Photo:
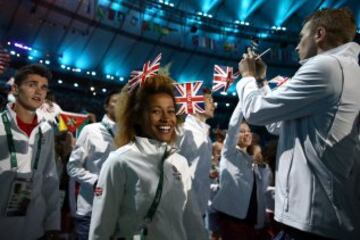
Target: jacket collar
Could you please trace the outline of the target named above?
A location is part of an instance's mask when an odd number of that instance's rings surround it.
[[[192,127],[192,129],[201,129],[206,133],[208,134],[210,127],[209,125],[204,122],[201,121],[194,116],[189,114],[186,118],[186,123],[189,124],[190,127]]]
[[[8,103],[6,109],[11,119],[10,121],[15,121],[16,123],[16,118],[17,114],[16,113],[13,109],[15,103]],[[40,114],[39,115],[37,111],[35,111],[36,117],[37,115],[38,123],[39,125],[40,123],[41,122],[46,121],[45,117]]]
[[[13,107],[14,103],[9,103],[8,105],[7,103],[6,109],[4,112],[8,115],[11,125],[21,132],[19,127],[18,126],[16,119],[17,114],[16,113],[13,109]],[[51,128],[50,125],[46,124],[42,124],[47,122],[45,117],[40,114],[39,114],[36,112],[35,114],[37,115],[38,123],[35,129],[40,128],[44,132]]]
[[[170,154],[176,151],[176,147],[173,145],[162,142],[156,140],[143,137],[136,136],[135,139],[135,143],[139,150],[146,155],[160,155],[164,154],[165,150],[169,152],[170,152]]]
[[[116,123],[107,116],[107,114],[105,114],[102,119],[101,122],[105,125],[109,127],[114,131],[116,130]]]
[[[309,60],[313,59],[318,56],[323,55],[334,55],[351,57],[352,58],[357,59],[360,52],[360,45],[357,43],[353,42],[349,42],[349,43],[344,44],[332,49],[326,51],[316,55],[310,58],[299,61],[300,64],[302,65],[309,61]]]

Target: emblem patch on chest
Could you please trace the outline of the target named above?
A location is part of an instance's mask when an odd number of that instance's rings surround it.
[[[102,195],[103,191],[103,189],[99,187],[96,187],[94,193],[96,194],[94,195],[98,197]]]
[[[173,175],[175,179],[180,181],[181,179],[181,174],[174,165],[173,167],[172,165],[172,172],[173,170],[172,175]]]

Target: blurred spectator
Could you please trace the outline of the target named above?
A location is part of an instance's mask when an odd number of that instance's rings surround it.
[[[104,106],[106,113],[103,117],[102,121],[98,123],[93,123],[85,126],[81,131],[76,143],[75,147],[70,156],[70,160],[67,164],[67,171],[70,177],[80,184],[80,192],[77,201],[77,206],[75,222],[76,224],[76,233],[78,240],[87,240],[88,236],[93,203],[94,191],[102,165],[112,151],[116,149],[113,143],[116,130],[115,117],[115,107],[118,96],[118,91],[109,92],[105,101]]]
[[[66,171],[66,166],[71,152],[75,143],[75,139],[71,133],[67,131],[63,131],[65,132],[60,132],[56,134],[55,138],[55,142],[56,160],[58,173],[60,182],[61,202],[61,230],[60,239],[72,239],[73,228],[73,223],[70,205],[69,186],[69,177]]]
[[[11,59],[10,60],[10,55],[3,49],[1,45],[0,46],[0,75],[4,73],[9,64]]]
[[[222,147],[223,149],[223,144],[225,137],[225,135],[221,129],[216,129],[215,132],[215,141],[212,146],[212,150],[213,164],[218,165],[220,160],[221,153]]]
[[[220,232],[223,240],[253,239],[257,239],[262,236],[262,231],[258,229],[264,229],[266,216],[265,211],[265,194],[270,173],[270,169],[262,162],[261,152],[258,147],[253,147],[252,152],[247,151],[252,142],[252,133],[249,126],[246,122],[242,122],[243,118],[241,111],[241,104],[239,101],[230,119],[227,135],[225,139],[220,164],[220,188],[213,200],[212,207],[217,210]],[[249,154],[255,154],[256,160]]]
[[[206,124],[206,120],[214,117],[215,106],[214,105],[213,98],[209,89],[204,89],[205,112],[201,113],[189,114],[186,118],[183,127],[183,135],[178,137],[181,138],[179,146],[180,150],[179,153],[187,159],[193,178],[193,188],[202,216],[205,216],[210,196],[210,183],[211,181],[209,175],[211,170],[212,152],[212,143],[209,135],[210,126]]]
[[[62,110],[61,108],[55,101],[55,96],[53,92],[52,91],[48,91],[45,101],[39,109],[37,109],[37,113],[41,116],[48,120],[49,122],[53,124],[57,124],[57,119],[58,113],[59,115]]]

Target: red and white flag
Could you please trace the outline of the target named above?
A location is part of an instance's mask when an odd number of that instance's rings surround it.
[[[234,81],[239,75],[239,73],[233,73],[233,67],[214,65],[213,85],[212,90],[213,92],[223,89],[223,92],[226,92],[231,85]]]
[[[81,126],[88,118],[88,115],[86,114],[80,114],[71,112],[67,112],[63,111],[58,115],[59,120],[59,124],[58,125],[59,131],[65,131],[67,130],[71,132],[75,132],[77,128]]]
[[[149,61],[143,65],[143,67],[142,71],[137,71],[135,70],[131,72],[131,76],[130,77],[128,91],[131,92],[138,86],[142,87],[142,85],[146,80],[146,78],[153,76],[157,74],[160,67],[161,53],[151,62]]]
[[[177,115],[182,114],[193,114],[197,112],[200,113],[204,112],[205,106],[203,93],[202,86],[203,82],[199,81],[195,81],[197,82],[178,83],[174,84],[175,86],[175,97],[176,103],[178,107]]]
[[[279,87],[285,84],[289,79],[288,77],[284,77],[279,75],[268,81],[268,83],[271,89],[274,89]]]

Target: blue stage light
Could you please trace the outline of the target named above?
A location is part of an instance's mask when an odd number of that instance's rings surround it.
[[[100,5],[105,6],[109,6],[110,2],[111,4],[110,0],[99,0],[98,3]]]
[[[264,0],[254,0],[256,1],[250,0],[242,0],[240,4],[236,5],[238,10],[237,12],[239,20],[245,21],[258,7],[266,1]],[[244,25],[246,25],[245,23]]]
[[[266,38],[270,35],[267,33],[266,33],[262,32],[264,33],[259,33],[256,35],[260,38]]]
[[[116,3],[114,2],[110,4],[112,5],[109,7],[115,11],[120,11],[121,10],[121,6],[120,3]]]
[[[284,22],[298,10],[305,2],[306,1],[300,1],[282,0],[284,1],[279,1],[279,3],[277,7],[277,10],[274,16],[275,16],[275,20],[274,18],[275,24],[276,26],[280,26],[284,24]]]
[[[201,5],[202,12],[207,13],[219,3],[222,1],[219,0],[203,0],[199,1]]]
[[[72,64],[73,55],[70,50],[65,50],[62,55],[62,56],[59,60],[60,63],[66,65]]]

